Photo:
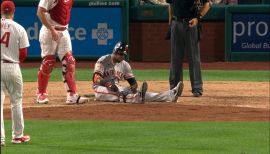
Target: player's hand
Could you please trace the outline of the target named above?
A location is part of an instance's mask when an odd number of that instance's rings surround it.
[[[194,18],[190,20],[189,23],[189,27],[191,28],[195,27],[198,23],[198,19],[196,18]]]
[[[114,81],[112,80],[113,81],[108,81],[105,85],[106,87],[114,92],[118,92],[119,90]]]
[[[51,30],[52,38],[54,41],[58,41],[59,37],[59,34],[54,28]]]

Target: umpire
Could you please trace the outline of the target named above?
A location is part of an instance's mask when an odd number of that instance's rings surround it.
[[[189,68],[190,78],[193,96],[197,97],[202,96],[203,88],[203,84],[201,75],[200,52],[199,46],[200,36],[200,21],[202,17],[206,14],[210,7],[208,0],[166,0],[166,2],[170,4],[169,7],[169,22],[171,30],[171,37],[170,35],[171,43],[171,55],[170,76],[169,80],[171,89],[175,87],[179,81],[183,81],[183,63],[185,49],[187,51],[189,64]]]

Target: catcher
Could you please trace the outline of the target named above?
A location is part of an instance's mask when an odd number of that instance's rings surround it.
[[[166,91],[158,93],[147,92],[148,87],[147,82],[143,82],[139,90],[137,90],[138,84],[132,72],[131,66],[124,59],[127,54],[128,49],[128,45],[123,42],[118,42],[115,46],[111,54],[105,55],[98,59],[95,65],[93,76],[92,81],[93,79],[93,88],[95,92],[95,99],[99,101],[123,102],[126,103],[136,103],[153,102],[176,102],[183,89],[183,83],[179,82],[177,86],[171,90]],[[129,83],[129,87],[119,85],[119,80],[125,80]]]

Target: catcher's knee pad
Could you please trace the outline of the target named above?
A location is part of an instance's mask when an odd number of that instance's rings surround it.
[[[76,91],[75,74],[75,65],[76,61],[71,52],[67,52],[65,56],[64,56],[62,60],[62,64],[63,82],[64,82],[66,86],[67,92],[71,92],[75,93]]]
[[[54,55],[49,55],[45,57],[44,57],[41,65],[40,70],[43,74],[47,75],[51,75],[50,74],[52,71],[54,67],[56,60],[55,62],[55,58]]]
[[[76,61],[71,52],[67,52],[62,61],[62,62],[64,69],[63,71],[66,72],[75,72],[75,65]]]
[[[49,55],[45,57],[44,57],[38,73],[38,92],[36,93],[46,93],[46,88],[47,90],[48,83],[50,76],[51,73],[54,67],[55,63],[55,59],[54,55]]]

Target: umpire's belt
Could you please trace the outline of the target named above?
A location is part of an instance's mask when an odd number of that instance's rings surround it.
[[[173,15],[172,20],[185,23],[190,23],[188,22],[192,19],[190,18],[180,17],[174,16]]]
[[[64,31],[68,28],[66,27],[54,27],[55,30],[60,31]]]

